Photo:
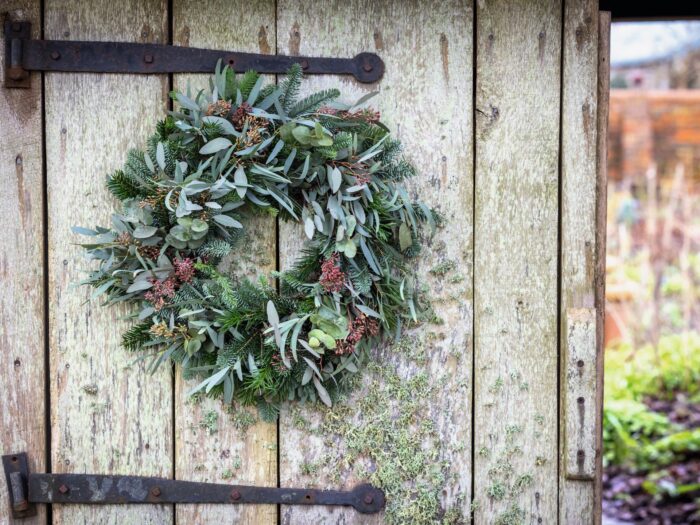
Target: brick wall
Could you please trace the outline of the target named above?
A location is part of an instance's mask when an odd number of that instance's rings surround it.
[[[652,162],[656,162],[661,177],[669,177],[679,161],[685,165],[688,174],[696,181],[700,181],[700,90],[669,90],[657,91],[620,89],[611,91],[610,104],[608,173],[610,180],[619,180],[626,178],[642,181],[646,171]]]

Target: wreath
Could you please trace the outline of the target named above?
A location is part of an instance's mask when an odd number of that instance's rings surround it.
[[[177,106],[156,128],[144,151],[131,150],[124,167],[108,177],[107,188],[123,204],[120,212],[113,215],[111,228],[73,228],[76,233],[92,236],[91,242],[81,245],[99,264],[82,283],[96,287],[92,297],[106,296],[105,304],[125,303],[138,305],[135,324],[123,334],[123,346],[129,350],[143,350],[151,358],[149,369],[170,361],[180,364],[186,377],[203,379],[190,393],[202,392],[258,406],[273,417],[281,400],[320,400],[328,406],[352,383],[352,378],[370,358],[370,350],[425,314],[406,261],[420,251],[422,225],[434,228],[438,215],[423,203],[413,201],[400,183],[416,171],[401,155],[401,145],[381,122],[378,111],[360,107],[368,97],[351,106],[338,103],[339,90],[323,90],[299,100],[301,68],[295,64],[281,83],[263,86],[263,77],[252,71],[239,76],[218,64],[207,93],[170,93]],[[289,270],[273,273],[277,286],[264,276],[255,281],[231,277],[220,269],[220,261],[231,253],[234,263],[246,216],[265,214],[300,223],[307,238],[299,258]]]

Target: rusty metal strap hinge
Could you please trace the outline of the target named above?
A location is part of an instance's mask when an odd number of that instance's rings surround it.
[[[385,492],[368,484],[361,484],[348,491],[246,486],[184,481],[153,477],[110,475],[29,473],[26,452],[2,456],[10,500],[10,507],[14,518],[22,518],[36,515],[36,503],[59,504],[164,504],[171,503],[242,504],[324,505],[333,506],[351,506],[359,512],[368,514],[380,512],[385,506]]]
[[[6,20],[4,26],[5,50],[5,88],[29,88],[29,71],[113,73],[154,74],[177,73],[211,73],[220,59],[238,73],[253,70],[265,74],[283,74],[294,64],[299,63],[306,74],[324,74],[353,75],[359,82],[368,83],[378,81],[384,73],[384,64],[380,57],[373,53],[361,53],[352,58],[336,58],[269,55],[183,47],[159,44],[41,40],[31,39],[31,24],[27,22]]]

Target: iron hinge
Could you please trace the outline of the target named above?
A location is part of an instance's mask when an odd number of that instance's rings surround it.
[[[283,74],[294,64],[300,64],[305,74],[320,74],[353,75],[359,82],[370,83],[378,81],[384,73],[384,64],[380,57],[373,53],[361,53],[352,58],[311,57],[254,54],[156,44],[113,42],[43,40],[31,39],[31,26],[30,22],[6,20],[4,26],[5,50],[5,88],[28,88],[30,84],[30,71],[150,74],[185,73],[211,73],[219,60],[237,72],[253,70],[263,74]]]
[[[385,506],[385,496],[383,491],[368,484],[361,484],[348,491],[293,488],[263,487],[185,481],[154,477],[111,475],[29,473],[26,452],[2,456],[10,501],[10,508],[15,519],[36,515],[36,504],[174,504],[195,503],[218,504],[265,504],[351,506],[359,512],[368,514],[380,512]]]

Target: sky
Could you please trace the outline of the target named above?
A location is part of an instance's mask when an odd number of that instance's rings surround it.
[[[676,21],[672,22],[618,22],[612,24],[611,35],[611,62],[613,66],[635,61],[650,59],[667,55],[694,43],[700,47],[700,21]]]

